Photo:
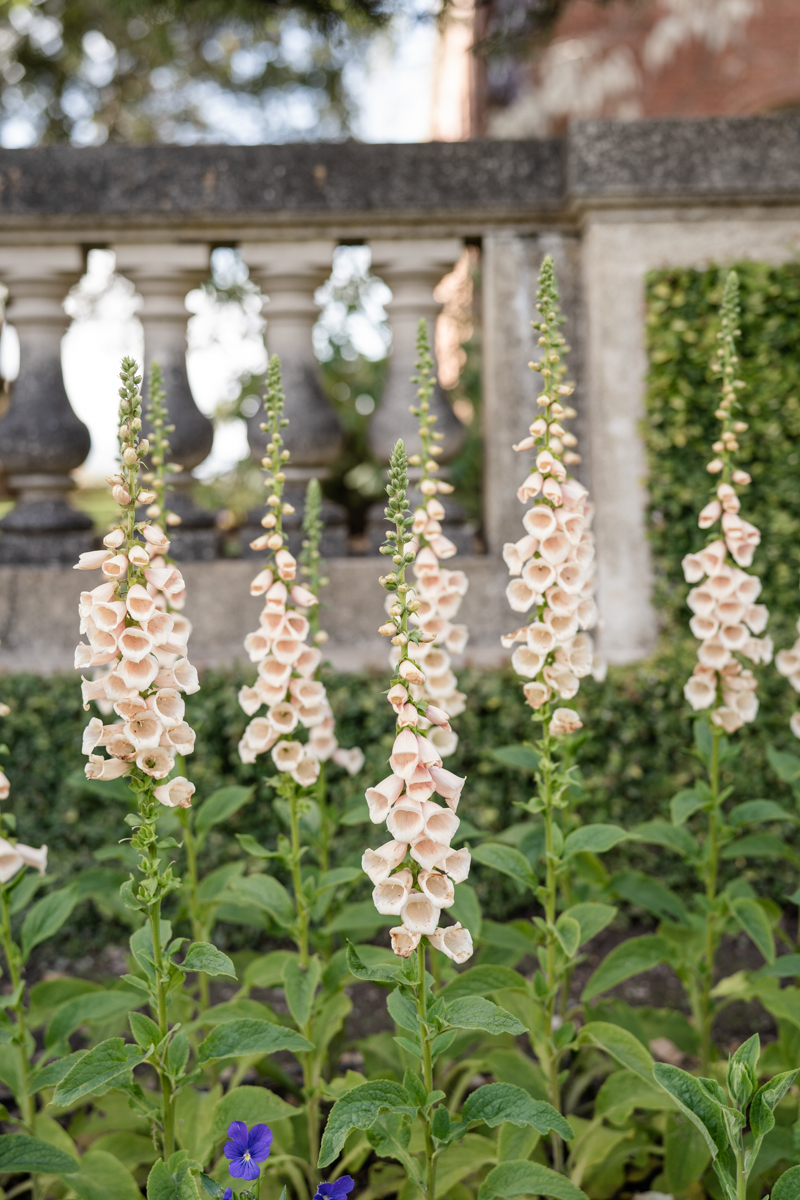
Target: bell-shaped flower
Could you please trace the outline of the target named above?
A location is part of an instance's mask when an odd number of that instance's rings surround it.
[[[441,857],[439,863],[440,869],[456,884],[463,882],[468,878],[471,864],[471,856],[468,849],[464,848],[459,850],[447,849]]]
[[[372,894],[373,902],[378,912],[382,915],[399,915],[413,886],[413,875],[409,869],[405,868],[375,886]]]
[[[301,787],[310,787],[317,781],[320,771],[319,761],[313,756],[306,753],[297,766],[290,771],[291,776],[296,783]]]
[[[91,755],[85,766],[85,774],[87,779],[108,780],[118,778],[130,771],[130,763],[120,759],[106,759],[101,756]]]
[[[431,801],[426,801],[423,807],[425,837],[444,846],[449,846],[460,824],[460,820],[450,807],[443,808]]]
[[[266,658],[269,653],[271,645],[271,640],[261,629],[248,634],[244,641],[244,647],[251,662],[260,663]]]
[[[17,842],[15,849],[25,866],[34,867],[42,876],[46,873],[48,848],[46,845],[36,848]]]
[[[116,668],[117,674],[127,688],[131,690],[144,691],[153,683],[159,673],[159,665],[155,657],[151,653],[140,659],[131,659],[124,656]]]
[[[411,778],[406,783],[406,794],[409,799],[422,802],[428,800],[433,794],[435,789],[433,780],[430,770],[420,763]]]
[[[365,757],[363,752],[360,747],[345,748],[341,747],[337,747],[331,756],[332,760],[339,766],[346,770],[348,774],[352,777],[360,773],[364,765]]]
[[[573,733],[582,727],[582,723],[578,715],[574,710],[567,708],[556,708],[552,716],[549,727],[550,736],[565,736]]]
[[[390,934],[391,948],[395,955],[404,958],[409,958],[417,948],[421,939],[421,935],[410,931],[403,925],[390,929]]]
[[[150,618],[143,623],[142,627],[151,638],[155,647],[165,646],[167,642],[178,642],[176,626],[177,614],[168,613],[156,610]],[[179,645],[186,645],[181,640]]]
[[[174,755],[161,745],[153,749],[144,750],[137,754],[135,761],[140,770],[154,778],[159,779],[165,778],[174,767]]]
[[[426,682],[426,675],[418,665],[409,658],[401,661],[398,667],[398,672],[403,679],[408,683],[414,685],[424,685]]]
[[[459,654],[463,653],[469,638],[468,626],[461,624],[457,624],[452,626],[446,635],[444,644],[451,654]]]
[[[713,724],[723,729],[725,733],[731,734],[741,728],[744,723],[743,719],[736,710],[727,706],[723,705],[711,712],[711,720]]]
[[[92,604],[91,615],[91,620],[98,629],[107,632],[115,631],[124,619],[126,612],[125,602],[109,600]]]
[[[163,726],[157,715],[152,710],[147,710],[143,713],[136,715],[123,726],[123,735],[135,749],[137,753],[143,750],[153,749],[160,744],[163,731]]]
[[[407,780],[411,778],[419,761],[417,739],[413,731],[409,728],[403,728],[398,733],[394,741],[392,753],[389,761],[393,773],[403,779]]]
[[[274,576],[272,570],[268,568],[264,568],[251,582],[250,587],[250,592],[251,596],[262,595],[267,592],[272,585]]]
[[[298,723],[298,716],[297,711],[289,702],[283,702],[270,707],[267,713],[267,718],[280,735],[291,733],[296,727]]]
[[[122,726],[112,726],[106,736],[105,744],[108,751],[113,757],[128,762],[132,762],[136,759],[137,749],[126,737]]]
[[[137,622],[144,623],[150,620],[156,612],[156,606],[153,598],[141,584],[134,584],[128,590],[125,603],[128,612]]]
[[[315,647],[305,647],[293,665],[295,671],[304,677],[311,678],[316,671],[322,659],[321,651]]]
[[[186,694],[193,694],[199,691],[200,689],[197,671],[186,658],[181,658],[172,666],[172,672],[178,689]]]
[[[239,690],[238,697],[239,704],[247,716],[252,716],[258,711],[262,704],[262,700],[260,695],[256,688],[250,687],[245,685]]]
[[[533,681],[526,684],[523,688],[523,693],[528,704],[536,711],[549,701],[552,693],[551,689],[547,684],[537,681]]]
[[[511,661],[512,668],[517,674],[525,678],[534,678],[542,668],[545,662],[545,656],[532,650],[527,646],[520,646],[514,651]]]
[[[426,766],[441,766],[441,758],[435,745],[428,738],[418,732],[415,736],[419,761]]]
[[[446,848],[440,843],[426,836],[421,836],[412,844],[410,852],[412,857],[424,870],[431,870],[439,865],[440,860],[446,852]]]
[[[82,744],[82,753],[85,755],[90,755],[93,749],[104,741],[104,724],[99,718],[93,717],[83,731]]]
[[[443,759],[455,753],[459,741],[458,736],[452,729],[435,726],[429,731],[429,737],[434,743]]]
[[[16,847],[0,836],[0,883],[6,883],[13,878],[24,865],[22,857]]]
[[[305,752],[301,742],[287,740],[280,740],[273,748],[271,752],[272,758],[278,770],[290,772],[296,769],[302,760]]]
[[[423,893],[413,890],[407,896],[400,913],[403,924],[412,934],[429,935],[435,931],[439,922],[440,910]]]
[[[244,740],[248,747],[257,754],[264,753],[274,745],[278,737],[277,732],[266,717],[255,717],[247,726],[244,733]]]
[[[184,808],[191,808],[191,798],[195,791],[195,786],[184,777],[178,776],[154,789],[154,797],[164,806],[173,808],[177,807]]]
[[[106,576],[111,579],[120,579],[126,576],[128,568],[128,559],[124,552],[108,558],[102,565],[101,569]]]
[[[147,697],[147,707],[157,716],[164,728],[170,728],[183,721],[185,713],[185,702],[177,689],[163,688]]]
[[[517,612],[528,612],[534,604],[536,599],[535,593],[529,584],[521,579],[513,579],[506,588],[506,594],[510,607]]]
[[[706,573],[702,562],[699,556],[695,554],[688,554],[684,556],[681,564],[686,582],[691,583],[696,583],[700,581]]]
[[[275,556],[276,567],[281,580],[289,582],[294,580],[296,573],[296,561],[293,555],[287,549],[283,548],[278,550]]]
[[[160,743],[164,747],[168,748],[172,747],[176,752],[184,756],[193,753],[196,737],[194,730],[184,720],[165,731]]]
[[[117,640],[117,646],[124,659],[140,664],[153,650],[153,639],[146,631],[135,626],[130,626],[122,631]]]
[[[290,591],[291,598],[294,603],[300,607],[308,609],[317,605],[318,599],[312,591],[302,585],[296,583],[291,586]]]
[[[698,520],[698,524],[701,529],[705,529],[716,523],[722,515],[722,506],[719,500],[715,499],[706,504],[699,514]]]
[[[98,569],[112,557],[112,552],[108,549],[85,552],[80,554],[78,563],[74,565],[73,569],[80,570],[91,570]]]
[[[687,599],[687,604],[692,611],[697,615],[702,616],[712,616],[715,610],[716,599],[714,595],[709,591],[707,587],[701,588],[692,588],[688,594]]]
[[[694,710],[698,711],[709,708],[714,702],[716,698],[716,686],[712,677],[707,675],[693,674],[686,683],[684,687],[684,696]]]
[[[457,808],[460,796],[466,781],[465,777],[460,777],[441,766],[437,767],[433,766],[429,769],[435,785],[436,792],[444,798],[451,809],[455,812]]]
[[[694,636],[700,640],[706,640],[715,637],[719,629],[719,620],[714,616],[700,616],[695,614],[690,620],[689,625],[690,629]]]
[[[403,791],[404,781],[396,775],[392,774],[381,781],[373,787],[367,789],[365,794],[370,811],[370,818],[376,824],[385,820],[390,808],[399,798]]]
[[[522,582],[534,595],[534,599],[543,595],[546,591],[555,581],[557,577],[555,566],[541,559],[531,559],[523,569]],[[511,601],[509,590],[510,586],[505,590],[510,603]],[[532,606],[528,604],[520,611],[525,611]]]
[[[375,850],[367,849],[363,854],[361,864],[364,871],[374,885],[384,881],[403,861],[409,846],[405,843],[393,840],[384,844]]]
[[[703,665],[718,670],[722,669],[731,659],[731,652],[716,637],[702,642],[698,649],[698,660]]]
[[[386,825],[388,830],[397,841],[404,842],[411,842],[423,835],[424,821],[421,802],[405,798],[396,802],[390,810],[386,818]]]
[[[763,632],[766,627],[769,616],[768,608],[762,604],[753,604],[748,607],[744,615],[744,619],[753,634],[759,634]]]
[[[451,907],[455,901],[454,886],[452,881],[445,875],[434,871],[420,871],[418,878],[418,884],[426,898],[436,907],[440,909]]]
[[[725,625],[721,626],[718,636],[722,645],[731,650],[740,650],[744,645],[750,636],[749,632],[745,626],[737,623],[738,624]]]
[[[470,958],[473,952],[473,944],[470,932],[459,923],[455,925],[438,929],[434,934],[429,936],[430,944],[457,964],[462,964]]]

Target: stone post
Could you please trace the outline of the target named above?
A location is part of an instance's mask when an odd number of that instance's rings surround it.
[[[188,317],[185,302],[187,293],[206,279],[209,273],[209,246],[198,243],[121,243],[114,246],[117,271],[132,281],[143,301],[139,315],[144,329],[145,356],[143,389],[145,393],[150,364],[156,360],[162,369],[168,414],[176,429],[170,435],[170,458],[184,469],[172,478],[175,486],[169,505],[182,519],[181,525],[171,530],[172,554],[179,560],[213,559],[217,555],[218,536],[214,526],[214,515],[196,506],[191,498],[192,472],[210,453],[214,434],[212,422],[198,409],[191,391],[186,370],[186,331]]]
[[[17,505],[0,523],[0,562],[24,564],[68,564],[93,545],[92,521],[86,514],[75,511],[66,502],[66,494],[75,486],[69,473],[85,460],[91,447],[89,431],[72,410],[64,387],[61,364],[61,341],[69,322],[63,306],[64,297],[83,274],[83,258],[78,245],[26,246],[0,247],[0,278],[9,288],[7,319],[17,329],[20,345],[20,372],[12,386],[10,407],[0,422],[0,467],[11,490],[17,495]]]
[[[392,349],[384,391],[378,409],[370,423],[369,440],[372,451],[379,460],[387,462],[398,438],[404,438],[409,455],[418,451],[417,419],[408,411],[416,399],[414,386],[409,380],[415,373],[417,329],[421,317],[427,321],[432,346],[434,341],[435,321],[442,306],[433,299],[433,290],[444,275],[453,269],[464,248],[459,238],[443,239],[371,240],[372,269],[392,290],[392,299],[387,305],[392,331]],[[447,403],[441,390],[437,386],[431,406],[438,419],[435,429],[444,434],[442,462],[452,458],[464,439],[464,430]]]
[[[299,550],[305,487],[313,476],[323,481],[341,449],[343,438],[341,426],[321,387],[318,364],[313,349],[312,330],[320,312],[313,295],[330,275],[335,243],[326,239],[301,242],[244,242],[239,245],[239,253],[249,269],[251,278],[263,292],[266,321],[266,343],[270,355],[277,354],[281,361],[286,415],[290,422],[285,434],[292,457],[287,476],[286,496],[296,513],[286,521],[292,552]],[[321,550],[326,557],[342,556],[347,550],[346,515],[341,507],[324,500],[322,514],[325,525]],[[266,438],[260,428],[264,413],[260,410],[248,420],[248,438],[253,457],[259,462],[265,452]],[[264,531],[247,526],[243,551],[248,554],[247,542]]]

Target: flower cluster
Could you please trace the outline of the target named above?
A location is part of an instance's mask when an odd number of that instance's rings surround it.
[[[468,580],[463,571],[444,568],[440,563],[456,555],[456,546],[441,532],[445,511],[437,496],[453,493],[453,485],[434,477],[439,468],[436,458],[442,451],[437,443],[443,437],[432,428],[437,419],[429,407],[436,379],[424,319],[419,326],[417,375],[419,405],[410,409],[419,419],[421,454],[408,457],[409,466],[423,469],[419,487],[423,500],[414,512],[410,547],[416,552],[412,570],[416,580],[415,590],[417,606],[409,619],[431,639],[407,644],[408,652],[415,662],[424,664],[425,684],[409,685],[414,699],[421,704],[428,702],[438,706],[452,719],[464,711],[466,697],[458,688],[456,676],[452,670],[450,654],[462,654],[468,639],[467,625],[453,623],[468,587]],[[453,754],[458,746],[458,737],[454,730],[432,725],[421,717],[417,728],[427,732],[443,758]],[[381,628],[383,635],[394,638],[398,631],[393,618]],[[396,599],[389,593],[385,607],[390,618],[395,617]],[[400,662],[400,647],[394,645],[389,663],[394,667]]]
[[[779,651],[775,658],[775,664],[779,673],[788,679],[795,691],[800,692],[800,636],[795,641],[791,649]],[[800,738],[800,711],[795,711],[790,718],[790,729],[795,736]],[[800,635],[800,619],[796,627]]]
[[[2,836],[2,819],[0,819],[0,883],[7,883],[25,866],[35,867],[42,876],[45,872],[47,865],[47,846],[44,845],[37,849],[18,842],[11,842]],[[6,800],[10,794],[10,783],[4,772],[0,769],[0,801]],[[11,710],[7,704],[0,702],[0,717],[8,716]]]
[[[398,659],[387,697],[397,716],[397,732],[389,762],[391,774],[366,792],[370,818],[375,825],[385,822],[392,839],[375,850],[366,849],[361,864],[374,885],[373,900],[380,914],[400,916],[402,924],[390,930],[392,948],[400,957],[409,957],[425,935],[430,943],[459,964],[472,955],[472,936],[459,923],[439,929],[440,913],[455,902],[454,885],[467,879],[470,865],[470,851],[450,848],[460,822],[456,813],[465,780],[442,768],[442,757],[433,740],[420,730],[421,722],[449,732],[448,714],[441,708],[414,697],[427,685],[426,672],[410,651],[433,641],[436,634],[410,622],[422,603],[405,579],[406,568],[418,560],[412,532],[415,519],[407,507],[407,460],[404,444],[398,441],[391,459],[386,516],[395,525],[381,551],[391,556],[396,569],[381,579],[382,586],[396,598],[390,612],[393,644],[398,648]],[[436,793],[446,802],[442,806],[432,798]]]
[[[262,464],[266,471],[267,511],[261,522],[266,532],[250,543],[252,550],[271,552],[271,565],[265,566],[251,582],[250,595],[265,597],[258,629],[247,636],[244,645],[251,661],[259,665],[256,685],[241,687],[238,703],[251,719],[238,746],[241,761],[253,764],[259,755],[269,751],[278,770],[290,776],[301,788],[315,784],[322,762],[332,759],[354,775],[364,763],[360,749],[340,749],[334,731],[334,719],[323,683],[315,677],[323,657],[317,645],[308,644],[310,635],[317,644],[325,641],[323,632],[312,633],[309,614],[319,602],[314,591],[296,581],[298,564],[286,546],[282,518],[295,510],[283,498],[289,454],[281,432],[289,423],[283,416],[283,395],[278,358],[270,360],[265,401],[267,420],[261,428],[269,436]],[[302,743],[295,735],[300,728],[308,729],[308,740]],[[255,716],[264,704],[267,708],[266,716]],[[312,552],[309,559],[318,562]]]
[[[128,774],[135,767],[154,780],[165,780],[173,769],[176,755],[186,755],[194,750],[195,734],[186,721],[184,695],[199,691],[197,672],[186,657],[191,624],[179,613],[185,601],[185,584],[179,571],[166,559],[170,544],[161,526],[136,520],[136,505],[153,503],[154,493],[138,488],[138,473],[149,450],[148,439],[141,439],[141,401],[136,364],[130,359],[123,360],[119,436],[121,459],[119,472],[108,480],[120,511],[119,521],[104,538],[105,549],[81,554],[76,570],[101,570],[106,582],[80,594],[80,630],[89,640],[78,645],[75,654],[75,669],[106,668],[94,679],[81,678],[84,709],[94,700],[120,718],[110,725],[93,716],[83,734],[83,752],[87,755],[86,778],[108,780]],[[180,775],[155,788],[154,795],[163,805],[188,807],[195,787]],[[110,758],[95,752],[104,747]]]
[[[774,647],[770,636],[758,637],[765,630],[769,616],[766,606],[756,603],[761,590],[761,580],[742,569],[751,565],[754,551],[760,540],[760,531],[740,516],[741,503],[736,488],[750,484],[749,473],[733,467],[733,456],[739,449],[738,436],[747,430],[746,422],[734,419],[738,391],[745,385],[735,377],[738,360],[735,350],[739,312],[737,276],[733,271],[727,277],[723,295],[719,349],[711,367],[722,380],[722,397],[716,415],[723,425],[720,437],[712,446],[715,457],[706,465],[710,475],[719,477],[714,496],[701,510],[697,524],[706,531],[720,522],[722,532],[709,535],[709,541],[700,553],[686,555],[682,561],[685,580],[693,585],[686,600],[693,613],[689,628],[700,642],[697,666],[684,688],[684,695],[694,710],[711,709],[711,721],[729,734],[755,719],[758,709],[755,675],[738,660],[737,654],[755,663],[770,663]]]
[[[543,376],[542,390],[537,402],[542,411],[529,427],[529,435],[513,447],[518,452],[535,451],[535,466],[516,493],[522,504],[534,503],[523,515],[524,537],[503,547],[503,556],[512,578],[505,592],[512,610],[531,615],[524,625],[501,639],[506,650],[519,643],[512,656],[512,665],[517,674],[528,680],[523,689],[528,705],[549,715],[551,735],[569,734],[582,726],[577,714],[571,708],[556,708],[551,717],[549,705],[554,695],[566,701],[576,696],[581,678],[600,671],[589,632],[598,621],[594,598],[595,548],[591,525],[592,510],[585,487],[567,474],[567,466],[580,462],[575,437],[563,428],[562,422],[577,415],[560,401],[572,393],[572,385],[561,382],[566,370],[561,360],[564,349],[553,260],[548,256],[541,267],[537,307],[540,317],[532,325],[540,332],[541,362],[529,364]]]

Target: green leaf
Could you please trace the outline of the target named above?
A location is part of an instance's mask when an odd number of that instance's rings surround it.
[[[670,801],[670,814],[673,825],[677,827],[683,825],[688,818],[704,807],[707,801],[705,797],[694,789],[685,789],[678,792]]]
[[[752,977],[755,981],[766,977],[795,977],[800,976],[800,954],[788,954],[776,958],[773,963],[769,963],[760,968]]]
[[[145,1057],[140,1047],[124,1043],[123,1038],[111,1038],[94,1047],[75,1064],[57,1086],[52,1100],[58,1107],[68,1107],[80,1098],[98,1090],[143,1062]]]
[[[51,1143],[38,1138],[16,1134],[14,1135],[0,1135],[0,1173],[5,1174],[25,1172],[32,1174],[73,1175],[80,1169],[78,1161]]]
[[[254,1019],[241,1019],[225,1023],[216,1027],[199,1046],[198,1061],[202,1064],[217,1059],[250,1055],[275,1053],[280,1050],[288,1050],[293,1052],[310,1050],[314,1048],[307,1039],[295,1031],[282,1026]]]
[[[705,1140],[712,1157],[716,1158],[717,1154],[726,1152],[728,1147],[728,1138],[722,1108],[703,1088],[698,1080],[679,1068],[663,1063],[656,1063],[653,1069],[653,1074],[658,1083],[674,1098],[681,1110],[699,1130]]]
[[[269,988],[282,986],[286,964],[290,959],[298,957],[295,951],[279,950],[258,957],[251,961],[245,969],[244,982],[249,987]]]
[[[387,1008],[390,1015],[395,1024],[416,1036],[419,1032],[419,1023],[415,1005],[408,996],[398,987],[391,992],[387,999]]]
[[[393,965],[386,963],[378,963],[373,966],[366,965],[360,957],[355,946],[348,941],[346,959],[349,971],[357,980],[387,983],[398,982],[404,978],[400,965]]]
[[[572,918],[579,923],[581,932],[580,937],[580,944],[582,945],[594,937],[613,920],[617,910],[615,906],[594,902],[584,902],[573,905],[564,911],[563,916]]]
[[[140,993],[130,990],[119,990],[84,994],[62,1005],[56,1012],[49,1024],[46,1032],[45,1045],[50,1050],[63,1044],[76,1030],[89,1021],[105,1020],[128,1013],[142,1004],[142,998]]]
[[[641,1042],[633,1033],[623,1027],[602,1021],[593,1021],[588,1023],[580,1030],[579,1041],[584,1044],[588,1042],[605,1051],[624,1067],[638,1076],[648,1084],[652,1085],[653,1059]]]
[[[741,928],[751,939],[768,963],[775,962],[775,950],[772,930],[767,916],[759,901],[748,898],[737,898],[729,901],[731,911]]]
[[[794,1166],[783,1173],[776,1182],[771,1193],[770,1200],[800,1200],[800,1166]]]
[[[476,847],[471,851],[473,860],[507,875],[524,887],[535,886],[536,877],[529,861],[520,851],[500,843],[485,843]]]
[[[236,971],[233,963],[228,956],[209,943],[201,942],[196,942],[191,945],[181,966],[184,971],[191,971],[202,972],[211,976],[226,976],[236,979]]]
[[[237,833],[236,837],[245,853],[257,858],[265,859],[270,859],[277,856],[277,852],[269,850],[263,846],[251,835]]]
[[[476,892],[468,883],[462,883],[455,886],[455,901],[448,911],[453,920],[461,923],[463,927],[469,930],[475,941],[481,936],[482,928],[482,916],[480,903]]]
[[[153,1166],[147,1180],[147,1200],[196,1200],[197,1192],[190,1174],[191,1167],[185,1152],[180,1152],[172,1156],[168,1165],[159,1159]]]
[[[78,900],[78,889],[76,883],[52,893],[38,901],[29,911],[22,926],[21,938],[23,961],[26,961],[32,949],[55,934],[70,916]]]
[[[782,1073],[767,1082],[758,1090],[753,1098],[749,1114],[749,1121],[755,1139],[761,1138],[775,1126],[774,1109],[780,1101],[786,1094],[800,1071],[796,1070]]]
[[[326,932],[331,933],[338,932],[345,933],[358,931],[359,935],[370,937],[369,932],[365,935],[363,931],[376,930],[380,927],[396,923],[398,917],[383,916],[377,912],[372,900],[355,903],[345,904],[327,927]]]
[[[535,1100],[522,1088],[506,1083],[493,1083],[479,1087],[469,1095],[463,1107],[461,1121],[465,1127],[481,1122],[493,1129],[505,1121],[518,1126],[530,1126],[544,1136],[553,1130],[566,1140],[573,1138],[573,1131],[564,1118],[548,1103]]]
[[[795,853],[792,847],[784,840],[772,834],[764,833],[757,833],[744,836],[728,844],[722,849],[720,857],[724,859],[734,859],[740,857],[758,857],[786,859],[794,861]]]
[[[476,996],[470,996],[455,999],[446,1004],[446,1016],[449,1025],[456,1028],[480,1030],[492,1034],[510,1033],[516,1036],[525,1032],[525,1026],[515,1017],[499,1006],[484,998]]]
[[[254,793],[254,788],[235,785],[230,785],[216,791],[203,802],[196,811],[195,820],[195,830],[198,841],[202,842],[205,838],[213,825],[217,824],[229,818],[251,799]]]
[[[750,823],[765,821],[788,821],[795,822],[799,819],[791,812],[775,802],[763,799],[746,802],[736,805],[727,815],[727,822],[735,827]]]
[[[161,1032],[158,1025],[147,1016],[138,1012],[130,1012],[129,1017],[129,1022],[134,1039],[141,1048],[146,1050],[152,1045],[157,1046],[161,1039]]]
[[[505,766],[513,767],[523,771],[533,772],[538,768],[540,757],[538,753],[532,746],[520,744],[495,749],[490,752],[489,757]]]
[[[800,781],[800,757],[787,752],[781,751],[772,746],[767,747],[767,757],[770,765],[782,781],[792,784]]]
[[[202,1173],[198,1177],[200,1183],[206,1195],[210,1196],[215,1200],[222,1200],[224,1193],[222,1186],[206,1174]],[[284,1194],[286,1190],[284,1187]]]
[[[327,1167],[339,1154],[349,1133],[354,1129],[368,1130],[372,1127],[380,1114],[388,1112],[416,1117],[417,1109],[402,1085],[386,1080],[379,1080],[354,1087],[335,1103],[331,1109],[322,1139],[318,1163],[319,1168]]]
[[[184,1074],[188,1060],[190,1047],[187,1033],[181,1029],[172,1039],[169,1044],[167,1054],[167,1066],[170,1074],[174,1079],[178,1079]]]
[[[285,994],[290,1013],[298,1026],[303,1027],[310,1019],[315,995],[321,976],[321,966],[319,960],[315,955],[304,970],[297,959],[291,959],[287,961],[284,973]]]
[[[283,1099],[265,1087],[249,1086],[234,1087],[219,1101],[214,1109],[212,1135],[212,1140],[216,1145],[222,1138],[232,1121],[241,1120],[249,1127],[255,1124],[264,1123],[269,1125],[273,1122],[298,1115],[302,1110],[286,1103]]]
[[[581,927],[578,921],[563,913],[558,919],[555,925],[556,936],[566,956],[571,959],[576,954],[580,944],[581,934]]]
[[[544,1196],[553,1197],[557,1200],[587,1200],[586,1194],[562,1175],[545,1166],[529,1161],[512,1160],[500,1164],[491,1171],[481,1185],[478,1194],[478,1200],[492,1200],[496,1197],[511,1200],[519,1196]]]
[[[672,1194],[683,1193],[702,1176],[708,1165],[710,1156],[706,1140],[697,1128],[683,1112],[668,1112],[664,1143],[665,1151],[664,1167],[667,1182]]]
[[[35,1071],[32,1076],[30,1086],[28,1090],[29,1094],[34,1094],[46,1087],[54,1086],[61,1081],[77,1062],[86,1056],[88,1051],[81,1050],[51,1063]]]
[[[466,996],[485,996],[502,989],[526,988],[525,977],[508,967],[493,965],[483,965],[468,969],[457,976],[444,986],[439,994],[441,998],[449,1001]]]
[[[662,919],[668,919],[683,924],[689,924],[688,914],[681,898],[658,879],[635,870],[626,870],[615,875],[611,882],[615,893],[621,898],[638,905]]]
[[[112,1154],[105,1151],[91,1147],[80,1160],[80,1170],[77,1175],[69,1177],[69,1185],[81,1200],[109,1200],[110,1196],[117,1200],[141,1200],[141,1192],[131,1172]]]
[[[362,879],[364,874],[360,867],[342,867],[329,870],[322,874],[317,885],[317,892],[320,893],[342,885]]]
[[[230,880],[229,886],[230,892],[235,893],[242,902],[253,905],[267,913],[282,926],[288,927],[295,921],[296,917],[294,902],[285,887],[277,880],[267,874],[257,874],[244,877],[237,877]]]
[[[582,999],[585,1003],[620,983],[661,963],[670,961],[672,951],[668,941],[657,935],[646,935],[641,937],[628,939],[612,949],[590,978],[583,990]]]
[[[628,835],[624,830],[617,826],[605,824],[586,825],[574,831],[566,838],[563,855],[565,859],[577,853],[604,853],[622,841],[627,839]]]
[[[698,849],[697,842],[687,830],[681,827],[677,827],[660,820],[653,820],[639,825],[633,828],[628,836],[632,839],[663,846],[691,859],[696,856]]]

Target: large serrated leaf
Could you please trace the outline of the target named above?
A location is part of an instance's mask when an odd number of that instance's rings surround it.
[[[74,884],[49,894],[37,902],[29,911],[22,926],[21,937],[23,960],[27,960],[32,949],[55,934],[69,917],[78,900],[78,886]]]
[[[671,849],[680,854],[692,859],[698,854],[698,843],[685,828],[677,827],[660,820],[653,820],[634,827],[630,832],[629,837],[633,840],[637,840]]]
[[[79,1099],[97,1090],[128,1072],[145,1060],[141,1047],[124,1043],[123,1038],[112,1038],[101,1043],[92,1049],[75,1064],[57,1086],[52,1100],[57,1106],[66,1107],[73,1104]]]
[[[497,965],[481,965],[464,971],[446,984],[439,994],[444,999],[448,1001],[467,996],[487,996],[496,991],[503,989],[524,989],[526,985],[525,977],[510,968]]]
[[[660,963],[669,961],[672,951],[668,941],[657,935],[646,935],[641,937],[629,939],[613,948],[589,979],[583,990],[582,999],[585,1003],[629,978],[650,969]]]
[[[515,1017],[499,1006],[482,997],[476,995],[454,999],[446,1005],[447,1023],[456,1028],[480,1030],[492,1034],[510,1033],[517,1036],[525,1032],[525,1026]]]
[[[198,840],[202,842],[214,825],[229,818],[251,799],[254,793],[254,788],[235,785],[230,785],[217,790],[203,802],[196,811],[195,822],[195,829]]]
[[[47,1028],[45,1044],[48,1049],[61,1045],[83,1024],[97,1020],[105,1020],[126,1014],[139,1007],[142,1002],[141,993],[129,990],[97,992],[80,995],[62,1005],[55,1013]]]
[[[257,874],[244,877],[233,877],[229,883],[229,895],[234,894],[245,905],[252,905],[268,914],[284,927],[291,925],[296,919],[295,906],[286,888],[277,880],[267,874]]]
[[[579,924],[581,929],[580,942],[581,946],[594,937],[611,922],[616,914],[617,910],[614,906],[596,902],[580,902],[565,910],[562,916],[574,918]]]
[[[580,1030],[579,1042],[592,1044],[605,1051],[623,1066],[637,1075],[649,1085],[652,1085],[653,1060],[648,1051],[634,1034],[622,1027],[608,1022],[594,1021],[588,1023]]]
[[[544,1136],[553,1130],[566,1140],[573,1138],[573,1131],[564,1118],[548,1103],[535,1100],[522,1088],[506,1083],[491,1083],[478,1088],[468,1096],[463,1108],[461,1120],[465,1127],[481,1121],[492,1129],[505,1121],[520,1126],[530,1126]]]
[[[80,1170],[78,1161],[51,1143],[38,1138],[14,1134],[16,1135],[0,1135],[0,1173],[5,1174],[24,1172],[32,1174],[70,1175]]]
[[[563,856],[567,858],[578,853],[604,853],[619,843],[627,839],[628,835],[625,830],[617,826],[606,824],[596,824],[582,827],[570,833],[565,842]]]
[[[472,849],[472,858],[476,861],[495,870],[507,875],[523,887],[536,886],[536,877],[529,861],[520,851],[502,843],[493,843],[489,842],[477,846]]]
[[[492,1200],[496,1197],[508,1200],[521,1196],[546,1196],[561,1200],[587,1200],[586,1194],[562,1175],[540,1164],[529,1161],[512,1160],[500,1164],[492,1170],[481,1185],[478,1194],[478,1200]]]
[[[349,1133],[354,1129],[366,1130],[371,1128],[380,1114],[387,1112],[405,1114],[413,1118],[417,1112],[417,1107],[401,1085],[387,1080],[380,1080],[356,1086],[336,1102],[330,1112],[321,1143],[318,1167],[323,1168],[329,1165],[339,1154]]]
[[[794,1166],[782,1174],[772,1189],[770,1200],[800,1200],[800,1166]]]
[[[674,1099],[684,1114],[688,1117],[703,1136],[713,1158],[728,1150],[728,1138],[722,1107],[710,1096],[697,1079],[679,1068],[666,1063],[656,1063],[653,1069],[654,1078]]]
[[[319,959],[314,955],[306,968],[302,968],[298,960],[292,959],[287,961],[284,973],[284,982],[286,1001],[290,1012],[297,1025],[302,1028],[310,1019],[315,995],[321,976],[321,967]]]
[[[211,976],[225,976],[236,979],[236,971],[233,963],[228,956],[209,943],[201,942],[196,942],[191,945],[181,966],[184,971],[201,972]]]
[[[199,1046],[198,1061],[202,1064],[217,1059],[258,1054],[268,1054],[283,1050],[295,1052],[311,1050],[313,1046],[307,1039],[294,1030],[264,1021],[252,1019],[241,1019],[224,1023],[216,1027]]]
[[[735,918],[743,930],[751,939],[768,963],[775,962],[775,950],[772,930],[767,916],[764,910],[757,900],[746,898],[737,898],[730,901],[730,907]]]
[[[524,771],[533,772],[538,768],[540,757],[538,753],[532,746],[518,744],[495,749],[490,752],[490,757],[505,766],[513,767]]]

